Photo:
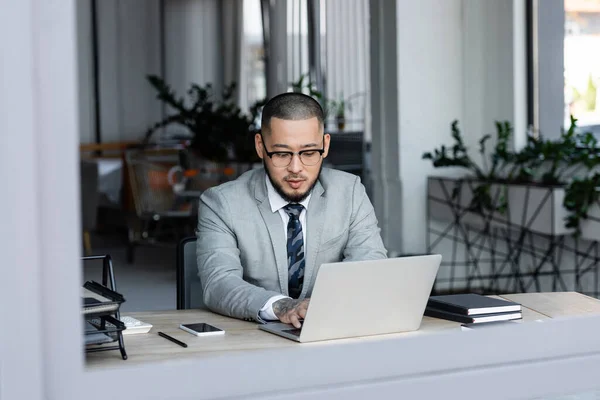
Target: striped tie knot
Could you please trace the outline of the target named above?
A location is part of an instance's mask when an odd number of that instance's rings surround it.
[[[290,218],[293,218],[298,219],[301,213],[304,208],[303,205],[299,204],[293,204],[291,203],[284,206],[284,211],[288,214]]]

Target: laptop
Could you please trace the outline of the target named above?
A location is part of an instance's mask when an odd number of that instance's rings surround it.
[[[260,329],[301,343],[336,339],[413,331],[418,330],[441,262],[441,255],[434,254],[376,260],[344,262],[322,264],[317,275],[308,309],[301,328],[295,328],[290,324],[275,322],[258,325]]]

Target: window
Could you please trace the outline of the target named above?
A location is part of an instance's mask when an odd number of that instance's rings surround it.
[[[71,214],[78,206],[76,184],[77,109],[75,8],[72,2],[41,2],[18,2],[0,12],[0,44],[8,53],[17,55],[3,61],[0,101],[3,111],[0,127],[5,137],[19,140],[19,147],[4,146],[0,152],[6,214],[3,219],[3,269],[0,313],[13,329],[0,329],[1,341],[0,398],[5,399],[106,399],[109,393],[118,393],[120,398],[196,398],[285,397],[289,399],[374,398],[386,397],[431,398],[469,387],[470,393],[481,393],[493,386],[495,397],[539,396],[588,389],[596,385],[599,354],[597,318],[580,318],[540,324],[523,324],[517,340],[503,340],[504,332],[461,333],[421,335],[403,341],[389,338],[379,341],[368,339],[345,343],[291,348],[286,352],[258,351],[250,354],[144,365],[130,363],[122,368],[85,372],[81,356],[78,222]],[[538,339],[545,334],[543,347]],[[493,385],[500,381],[511,385]],[[16,164],[19,174],[13,173]]]
[[[263,31],[263,26],[260,0],[244,0],[243,9],[243,27],[242,70],[242,83],[240,100],[242,109],[246,109],[266,97],[266,84]]]
[[[309,66],[308,19],[308,5],[306,0],[293,0],[287,3],[287,63],[288,69],[287,74],[289,82],[297,82],[309,72]],[[308,85],[308,77],[304,77],[303,83]]]
[[[565,126],[569,126],[569,119],[571,114],[578,119],[577,126],[600,132],[600,0],[564,0],[565,16],[564,47],[564,78]]]
[[[366,141],[370,141],[371,136],[366,123],[366,119],[371,110],[368,99],[370,69],[369,60],[369,2],[365,0],[327,0],[326,5],[326,12],[324,17],[327,29],[323,30],[326,52],[325,60],[326,68],[326,96],[335,101],[337,106],[330,113],[330,121],[335,122],[336,114],[343,112],[346,121],[345,131],[364,131]]]

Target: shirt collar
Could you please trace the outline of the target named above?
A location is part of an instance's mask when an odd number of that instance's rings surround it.
[[[271,208],[272,212],[276,212],[285,206],[289,203],[280,196],[275,189],[272,184],[268,176],[269,175],[265,175],[267,189],[269,201]],[[312,193],[311,193],[303,200],[299,204],[303,205],[305,209],[307,209]]]

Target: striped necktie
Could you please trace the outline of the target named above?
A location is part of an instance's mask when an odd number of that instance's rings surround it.
[[[289,204],[284,207],[284,211],[289,215],[289,220],[287,228],[287,245],[288,267],[288,289],[290,297],[294,298],[298,298],[302,290],[304,275],[305,260],[304,253],[304,242],[302,228],[299,218],[304,207],[300,204]]]

